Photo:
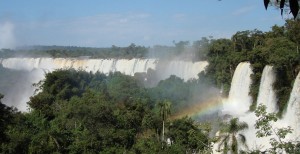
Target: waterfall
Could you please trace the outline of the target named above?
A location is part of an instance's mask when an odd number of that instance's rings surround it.
[[[208,64],[206,61],[195,62],[179,61],[162,61],[164,62],[159,62],[158,67],[158,69],[156,69],[160,75],[161,79],[165,79],[169,77],[171,74],[180,77],[186,81],[189,79],[194,78],[198,78],[198,73],[199,73],[205,70],[205,69]]]
[[[146,73],[148,69],[158,70],[159,80],[166,79],[171,75],[175,75],[186,80],[193,78],[198,78],[197,74],[205,70],[205,69],[208,64],[206,61],[202,62],[175,61],[166,62],[167,67],[159,68],[158,59],[87,59],[65,58],[8,58],[6,59],[0,59],[0,63],[4,68],[27,71],[31,75],[27,78],[31,81],[27,81],[27,88],[23,84],[21,89],[27,92],[22,92],[18,90],[20,94],[18,99],[11,94],[5,96],[4,102],[8,105],[13,105],[22,111],[26,111],[26,102],[29,101],[29,97],[33,95],[34,89],[32,86],[32,84],[44,79],[44,72],[51,72],[57,69],[65,69],[72,68],[78,70],[82,70],[94,73],[98,71],[105,74],[118,71],[124,74],[133,76],[136,72],[144,72]],[[12,103],[6,103],[7,102],[14,102]]]
[[[293,141],[295,140],[299,140],[300,134],[300,72],[296,79],[291,93],[286,112],[283,118],[278,120],[277,122],[272,123],[273,128],[277,129],[289,126],[291,126],[293,130],[293,133],[286,136],[285,141],[289,140]],[[266,105],[268,113],[279,111],[276,105],[277,100],[272,85],[275,81],[275,77],[274,70],[272,66],[265,66],[262,75],[260,86],[258,99],[258,103],[262,103],[262,104]],[[257,128],[256,130],[254,126],[257,118],[253,112],[251,112],[239,117],[241,121],[247,122],[249,128],[241,132],[245,135],[247,144],[249,149],[254,149],[258,148],[262,151],[266,149],[271,148],[270,141],[271,138],[278,138],[274,134],[268,137],[258,138],[257,139],[256,134]]]
[[[300,135],[300,73],[299,71],[298,75],[295,80],[292,91],[290,95],[290,98],[288,102],[288,106],[285,114],[283,119],[288,125],[292,127],[293,131],[293,133],[290,138],[295,139],[299,139]]]
[[[241,115],[246,113],[249,109],[250,104],[252,103],[252,99],[249,95],[251,80],[250,75],[251,77],[252,71],[249,62],[241,62],[237,67],[234,73],[233,80],[232,78],[231,86],[228,99],[224,101],[223,102],[223,114],[229,114],[235,116]]]
[[[30,71],[34,69],[40,69],[50,71],[57,69],[73,68],[77,70],[83,70],[94,73],[98,71],[102,73],[107,74],[110,72],[114,72],[118,71],[124,74],[133,76],[136,72],[147,72],[148,68],[154,69],[158,69],[157,63],[158,59],[95,59],[89,59],[55,58],[56,59],[50,58],[10,58],[6,59],[3,59],[1,63],[5,68],[13,69]],[[166,63],[165,67],[159,69],[160,79],[166,79],[171,75],[175,75],[186,80],[193,78],[198,78],[197,74],[205,70],[205,69],[208,64],[206,61],[195,62],[183,61],[171,61]]]
[[[244,62],[238,65],[234,73],[232,81],[228,99],[223,101],[224,105],[223,114],[229,114],[239,118],[240,121],[247,122],[249,128],[240,132],[246,137],[246,144],[249,149],[255,149],[259,148],[260,150],[264,150],[270,147],[269,142],[270,137],[261,138],[257,138],[256,135],[255,123],[257,118],[253,112],[248,112],[250,106],[252,102],[252,98],[249,95],[250,88],[251,82],[251,74],[253,73],[251,69],[250,63]],[[272,66],[265,66],[262,75],[259,91],[258,102],[263,103],[268,107],[268,111],[277,111],[276,104],[276,99],[274,91],[272,85],[275,80],[275,76],[274,71]],[[239,147],[245,150],[244,147]]]
[[[266,106],[267,108],[267,112],[271,113],[279,111],[278,110],[276,103],[277,101],[275,92],[273,88],[273,84],[275,81],[275,74],[272,66],[268,66],[267,64],[264,69],[262,75],[260,84],[258,97],[257,101],[257,105],[262,104]]]

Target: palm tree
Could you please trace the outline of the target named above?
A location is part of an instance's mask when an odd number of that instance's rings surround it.
[[[158,104],[159,108],[159,112],[163,122],[162,125],[163,129],[162,132],[162,141],[164,141],[165,125],[165,120],[167,119],[171,112],[170,113],[171,103],[170,101],[164,100],[163,102],[159,102]]]
[[[220,131],[221,134],[218,139],[219,143],[219,148],[218,146],[219,150],[222,145],[224,149],[223,148],[224,153],[228,153],[226,152],[230,151],[235,154],[239,153],[238,152],[238,143],[240,143],[244,144],[246,146],[245,141],[246,143],[246,139],[244,135],[237,133],[240,131],[248,128],[248,127],[247,123],[243,122],[239,122],[238,118],[234,118],[230,120],[229,123],[225,123]],[[239,142],[238,141],[239,138]]]

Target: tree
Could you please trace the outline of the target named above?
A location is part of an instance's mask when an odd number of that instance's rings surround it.
[[[299,47],[300,41],[299,43],[300,37],[300,20],[286,20],[285,26],[286,30],[287,36],[290,40],[296,43],[297,47],[297,52],[299,55]]]
[[[201,40],[194,41],[192,45],[193,49],[194,49],[195,55],[193,60],[201,60],[205,59],[208,52],[209,44],[210,44],[210,40],[208,38],[204,37],[202,37]]]
[[[177,55],[178,55],[184,52],[186,47],[191,43],[188,41],[181,41],[177,42],[173,41],[173,42],[175,46],[175,50]]]
[[[266,35],[267,38],[270,38],[283,37],[285,36],[285,27],[283,26],[274,25],[273,27],[272,25],[272,31],[267,32]]]
[[[14,110],[12,109],[14,108],[8,107],[4,104],[2,104],[1,100],[4,96],[0,93],[0,143],[6,141],[7,137],[6,139],[5,131],[9,123],[10,124],[11,122],[13,117],[12,114]],[[0,151],[1,153],[1,148]]]
[[[227,53],[226,52],[230,51],[230,50],[232,47],[232,41],[231,41],[228,39],[220,39],[216,40],[212,40],[212,42],[210,46],[208,55],[211,56],[216,56],[218,58],[220,56],[222,56]]]
[[[198,153],[205,153],[205,152],[209,153],[211,149],[210,144],[209,136],[209,132],[204,130],[203,125],[201,128],[200,125],[196,124],[195,121],[190,118],[186,117],[184,117],[180,119],[177,119],[171,122],[168,134],[172,142],[172,146],[175,144],[184,146],[186,150],[186,153],[197,153],[198,151],[202,151]]]
[[[136,98],[133,96],[139,97],[140,93],[139,92],[140,88],[138,85],[138,83],[136,79],[135,81],[132,77],[124,75],[119,72],[115,72],[117,73],[111,73],[108,77],[107,90],[109,95],[118,102],[125,102],[129,100],[131,97],[131,99]]]
[[[233,118],[227,123],[223,124],[221,131],[220,130],[221,134],[218,139],[219,143],[219,150],[222,145],[224,149],[223,148],[224,153],[227,153],[228,150],[235,154],[239,153],[238,152],[238,145],[239,142],[241,143],[242,143],[246,146],[245,144],[246,140],[245,136],[237,133],[242,130],[249,128],[248,127],[247,123],[243,122],[239,122],[238,118]],[[228,147],[228,144],[231,143],[230,147]],[[239,138],[239,141],[238,143],[238,140]]]
[[[255,111],[255,115],[259,118],[258,119],[255,124],[255,128],[258,129],[256,133],[256,135],[258,138],[271,136],[276,135],[270,139],[270,142],[271,148],[266,150],[268,151],[266,152],[273,153],[299,153],[300,151],[300,147],[299,142],[294,142],[283,140],[286,136],[288,134],[293,132],[291,131],[293,131],[289,125],[288,127],[276,128],[274,127],[273,122],[276,122],[278,119],[276,115],[276,113],[267,113],[266,110],[266,106],[260,104]]]
[[[171,106],[171,102],[166,100],[165,100],[161,102],[160,102],[157,104],[159,108],[159,112],[162,119],[162,128],[163,126],[162,135],[162,141],[166,140],[164,139],[165,129],[165,122],[170,114],[171,112],[170,113]]]

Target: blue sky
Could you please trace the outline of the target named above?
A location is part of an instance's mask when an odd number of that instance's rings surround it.
[[[148,46],[157,45],[172,45],[172,40],[179,41],[184,40],[193,41],[201,39],[203,37],[213,36],[215,38],[229,38],[238,31],[258,29],[264,31],[269,31],[272,25],[284,25],[284,20],[280,15],[279,11],[271,7],[266,11],[263,5],[263,0],[224,0],[220,1],[216,0],[50,0],[0,0],[0,34],[0,48],[4,46],[35,45],[67,45],[78,46],[109,47],[112,45],[123,46],[127,46],[131,43]]]

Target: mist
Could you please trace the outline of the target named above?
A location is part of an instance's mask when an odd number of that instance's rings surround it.
[[[2,102],[8,106],[12,106],[17,108],[20,111],[24,112],[28,111],[27,101],[28,102],[30,97],[33,96],[35,91],[36,87],[33,86],[34,83],[37,83],[44,78],[44,72],[41,70],[22,70],[12,69],[4,68],[0,65],[0,93],[4,95]]]
[[[0,49],[6,48],[7,49],[11,49],[15,48],[16,43],[15,39],[14,28],[14,24],[8,21],[1,23],[0,24]]]
[[[169,80],[171,74],[176,76],[182,79],[185,84],[189,85],[189,98],[179,107],[181,108],[177,110],[173,114],[172,118],[178,118],[188,116],[198,120],[199,121],[210,121],[217,118],[219,114],[222,109],[221,90],[207,80],[205,78],[205,68],[209,65],[206,60],[206,56],[208,52],[208,45],[210,41],[207,37],[202,37],[201,40],[195,41],[191,43],[188,41],[183,41],[177,42],[173,41],[174,46],[165,46],[157,45],[149,49],[148,53],[147,58],[152,58],[159,59],[156,66],[156,70],[148,70],[147,75],[146,85],[149,87],[154,87],[159,86],[160,82],[165,82],[162,80]],[[186,89],[179,87],[184,92]],[[189,78],[192,76],[194,78]]]

